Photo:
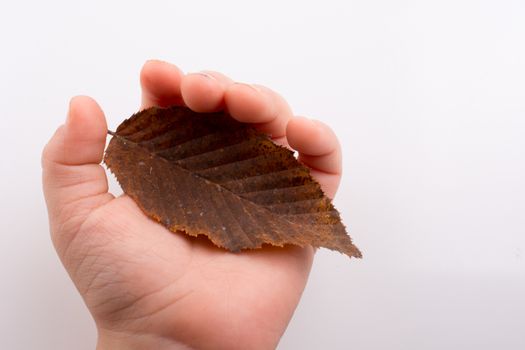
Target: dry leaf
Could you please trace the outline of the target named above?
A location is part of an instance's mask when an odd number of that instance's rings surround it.
[[[104,161],[116,177],[126,194],[133,198],[145,214],[174,232],[181,231],[193,236],[206,235],[214,244],[234,252],[261,247],[264,243],[276,246],[291,244],[301,246],[310,245],[339,251],[351,257],[361,257],[360,253],[347,234],[337,211],[322,191],[318,183],[311,177],[308,169],[296,160],[292,151],[274,144],[268,137],[248,125],[236,121],[225,113],[196,113],[184,107],[174,107],[163,109],[153,107],[133,115],[119,126],[107,149]]]

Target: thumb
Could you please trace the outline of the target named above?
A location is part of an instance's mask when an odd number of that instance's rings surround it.
[[[89,214],[95,209],[111,200],[113,196],[108,193],[108,185],[105,170],[100,164],[104,151],[107,129],[105,117],[101,109],[93,99],[83,96],[71,99],[67,119],[64,125],[60,126],[45,147],[42,154],[43,184],[44,194],[48,210],[50,225],[53,241],[59,252],[61,247],[67,247],[73,237]]]

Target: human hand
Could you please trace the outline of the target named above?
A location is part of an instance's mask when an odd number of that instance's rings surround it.
[[[58,255],[83,298],[96,323],[99,336],[97,349],[162,349],[166,348],[231,349],[268,349],[276,346],[296,307],[306,283],[313,259],[313,247],[267,247],[257,250],[232,253],[216,247],[205,238],[195,238],[171,232],[146,217],[133,201],[126,195],[116,198],[108,192],[106,172],[100,164],[105,146],[107,127],[103,111],[90,97],[76,97],[71,100],[66,123],[58,129],[44,149],[42,157],[44,191],[49,214],[51,236]],[[142,108],[183,104],[198,112],[208,112],[225,109],[239,121],[253,124],[272,135],[275,141],[297,150],[301,161],[309,168],[329,198],[334,196],[340,180],[341,168],[341,150],[334,133],[323,123],[293,116],[291,109],[281,96],[266,87],[235,83],[217,71],[184,75],[176,66],[161,61],[148,61],[141,70]]]

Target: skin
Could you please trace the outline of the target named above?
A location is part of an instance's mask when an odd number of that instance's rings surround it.
[[[96,323],[99,335],[97,349],[275,349],[297,305],[307,280],[314,256],[313,247],[271,247],[235,254],[215,247],[205,238],[193,238],[180,234],[174,234],[147,218],[127,195],[116,198],[108,192],[106,172],[100,164],[103,156],[107,127],[103,112],[94,100],[84,95],[71,99],[67,120],[53,135],[42,154],[43,184],[49,216],[51,236],[58,255],[83,298]],[[196,111],[209,112],[224,109],[240,121],[253,124],[272,135],[275,141],[298,151],[300,160],[310,168],[328,196],[333,197],[339,184],[341,171],[341,150],[336,137],[329,127],[320,122],[294,116],[286,101],[278,94],[263,86],[238,83],[219,73],[210,71],[186,74],[174,65],[159,61],[147,61],[141,71],[142,108],[183,104]]]

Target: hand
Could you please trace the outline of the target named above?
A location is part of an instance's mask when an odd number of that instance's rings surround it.
[[[86,97],[72,98],[66,123],[58,129],[44,149],[42,157],[44,191],[48,208],[52,240],[61,260],[82,296],[96,323],[99,334],[98,349],[156,349],[171,348],[228,349],[268,349],[276,346],[296,307],[306,283],[313,259],[313,247],[271,247],[234,254],[214,246],[205,238],[195,238],[170,232],[146,217],[127,195],[116,198],[108,192],[106,172],[100,164],[105,146],[107,127],[103,112],[93,99]],[[298,151],[300,160],[310,168],[328,196],[333,197],[339,184],[341,169],[341,151],[334,133],[322,123],[294,116],[282,97],[266,87],[235,83],[221,73],[211,72],[184,75],[176,66],[158,61],[148,61],[141,70],[142,108],[183,104],[196,111],[207,112],[224,109],[241,122],[251,123],[273,135],[274,140]]]

